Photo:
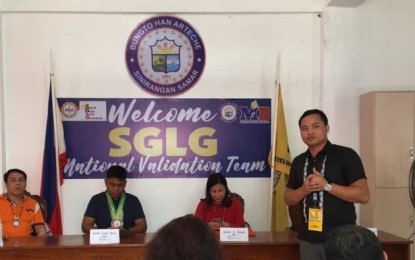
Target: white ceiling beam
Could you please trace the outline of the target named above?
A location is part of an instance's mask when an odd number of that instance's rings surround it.
[[[349,7],[354,8],[358,6],[363,2],[366,0],[327,0],[327,6],[338,7]]]

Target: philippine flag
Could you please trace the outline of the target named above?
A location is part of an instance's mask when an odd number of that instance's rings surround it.
[[[58,190],[63,183],[63,169],[67,161],[66,147],[65,145],[62,121],[59,113],[55,113],[59,115],[55,120],[56,122],[57,131],[55,131],[54,122],[53,101],[52,92],[53,84],[51,79],[50,84],[48,106],[48,111],[46,129],[43,163],[42,181],[40,193],[47,203],[47,214],[46,221],[48,224],[53,235],[62,235],[62,224],[59,194]],[[55,135],[57,135],[57,139],[59,157],[58,162],[56,156]],[[59,166],[59,172],[57,172],[57,162]],[[58,174],[59,176],[59,185],[58,182]]]

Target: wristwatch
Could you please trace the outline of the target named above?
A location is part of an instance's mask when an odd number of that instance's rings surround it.
[[[324,190],[328,192],[331,191],[332,187],[332,184],[328,183],[326,185],[325,183]]]

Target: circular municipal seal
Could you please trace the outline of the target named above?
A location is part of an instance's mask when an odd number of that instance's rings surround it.
[[[61,107],[61,113],[63,117],[67,118],[71,118],[75,117],[78,112],[78,108],[76,104],[72,102],[65,102]]]
[[[163,96],[171,96],[180,94],[194,86],[201,76],[203,72],[205,64],[205,48],[202,39],[196,31],[190,24],[179,18],[170,16],[157,16],[144,21],[137,26],[130,35],[127,42],[125,55],[127,67],[130,75],[136,83],[143,89],[153,94]]]
[[[232,122],[236,120],[237,119],[238,111],[238,107],[236,104],[230,103],[225,103],[227,104],[222,105],[220,109],[220,115],[222,120],[226,122]]]

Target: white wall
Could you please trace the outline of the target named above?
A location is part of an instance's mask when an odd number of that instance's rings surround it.
[[[386,0],[378,0],[376,1],[366,1],[356,9],[332,8],[327,8],[323,15],[324,36],[323,83],[323,107],[327,112],[332,124],[330,137],[338,142],[349,145],[357,149],[359,148],[359,95],[373,90],[415,90],[415,54],[414,50],[415,42],[415,28],[411,25],[415,24],[415,2],[411,0],[390,1]]]
[[[0,80],[0,169],[4,170],[3,169],[4,161],[5,161],[4,142],[4,126],[5,128],[4,121],[4,103],[3,84],[3,80]],[[3,23],[1,18],[0,21],[0,61],[3,61],[3,50],[2,45],[3,47],[3,27]],[[0,79],[3,79],[3,62],[0,62]],[[0,187],[2,187],[3,182],[1,177],[0,180]]]
[[[22,12],[8,11],[3,13],[4,85],[4,109],[5,115],[3,123],[6,128],[4,150],[7,156],[2,169],[16,167],[24,169],[29,175],[28,191],[39,192],[50,67],[50,53],[52,52],[58,97],[120,97],[155,98],[137,87],[130,78],[124,63],[124,52],[128,36],[136,25],[153,14],[88,13]],[[294,152],[302,145],[297,135],[296,117],[306,108],[318,106],[319,92],[314,91],[320,84],[320,18],[314,13],[242,13],[238,14],[215,13],[211,14],[181,14],[180,16],[196,28],[204,41],[207,60],[204,73],[196,86],[179,97],[184,98],[271,98],[275,96],[274,82],[277,74],[277,59],[281,60],[279,73],[284,86],[283,92],[287,119],[296,118],[288,123],[290,128],[295,130],[290,139]],[[128,179],[127,190],[140,198],[147,216],[150,233],[172,218],[194,212],[198,199],[202,197],[206,179]],[[229,178],[229,187],[243,196],[246,202],[246,218],[257,231],[269,230],[271,178],[256,178],[241,179]],[[64,234],[80,234],[80,223],[87,204],[92,195],[105,189],[102,180],[66,180],[62,189],[62,201]]]
[[[133,0],[123,0],[122,3],[111,0],[35,0],[0,0],[0,8],[5,12],[83,12],[94,13],[98,12],[103,13],[178,13],[254,13],[262,12],[269,13],[275,12],[287,13],[289,12],[300,13],[320,12],[326,4],[326,0],[263,0],[259,1],[241,0],[217,0],[205,1],[183,0],[172,1],[160,0],[147,1]]]

